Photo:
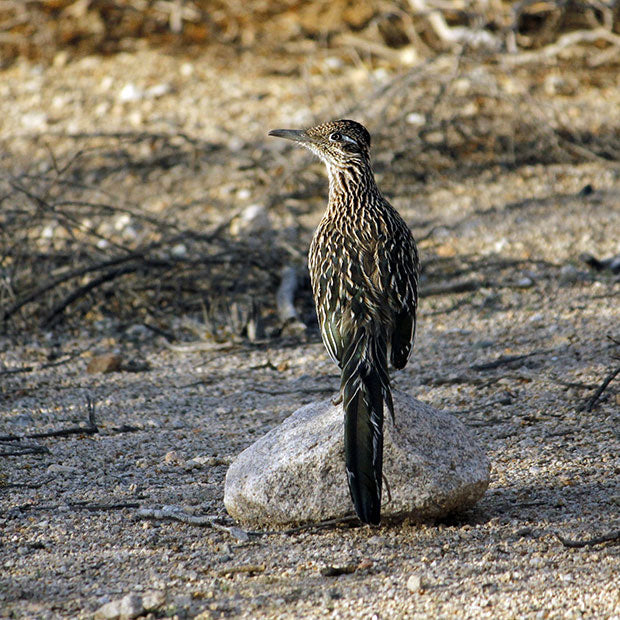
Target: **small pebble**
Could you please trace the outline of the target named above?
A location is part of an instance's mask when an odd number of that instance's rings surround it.
[[[188,77],[192,75],[194,71],[194,67],[191,63],[187,62],[186,62],[181,65],[180,70],[181,75],[185,76],[183,77]]]
[[[72,467],[67,465],[53,464],[48,466],[46,472],[49,474],[66,474],[73,473],[76,469]]]
[[[127,83],[120,91],[117,98],[119,102],[124,103],[132,102],[137,101],[143,98],[143,94],[142,90],[137,88],[134,83]]]
[[[180,458],[177,452],[173,450],[167,453],[164,458],[164,462],[167,463],[179,463],[181,459]]]
[[[121,361],[121,356],[116,354],[105,354],[93,358],[89,363],[87,367],[87,374],[108,373],[114,372],[120,369]]]
[[[231,224],[231,233],[234,235],[244,235],[266,231],[271,228],[271,218],[268,211],[263,205],[257,204],[252,204],[244,209],[239,218],[236,218]]]
[[[187,253],[187,248],[185,244],[180,243],[175,245],[171,248],[171,252],[172,256],[179,258],[183,258],[187,256],[188,252]]]
[[[411,113],[406,116],[406,122],[411,125],[417,126],[421,126],[425,124],[426,120],[423,114],[416,113]]]
[[[29,112],[21,115],[21,123],[26,129],[31,130],[43,130],[47,128],[48,119],[46,114],[42,112]]]
[[[566,264],[561,267],[560,272],[560,282],[565,283],[572,283],[578,281],[580,277],[580,273],[578,269],[570,264]]]
[[[409,577],[407,581],[407,589],[412,592],[422,592],[425,588],[425,583],[421,575],[417,573],[412,573]]]
[[[334,70],[342,68],[344,63],[341,58],[337,57],[327,57],[324,61],[325,66],[329,69]]]
[[[517,283],[517,286],[521,288],[528,288],[532,287],[534,283],[532,279],[529,277],[524,277],[520,279],[519,279]]]
[[[171,92],[172,92],[172,88],[170,84],[166,83],[161,83],[153,86],[149,88],[145,91],[145,96],[153,98],[158,98],[163,96]]]

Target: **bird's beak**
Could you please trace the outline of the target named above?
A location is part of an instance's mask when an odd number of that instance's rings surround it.
[[[294,141],[300,143],[312,143],[316,141],[307,134],[305,130],[277,129],[269,131],[268,135],[282,138]]]

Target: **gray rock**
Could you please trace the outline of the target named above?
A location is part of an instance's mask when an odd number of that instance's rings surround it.
[[[117,620],[120,616],[120,600],[116,600],[104,604],[100,608],[95,611],[94,616],[94,620]]]
[[[570,264],[564,264],[560,270],[560,281],[564,284],[571,284],[579,281],[584,279],[584,275],[586,279],[588,275],[579,270],[574,266]]]
[[[230,515],[246,526],[270,527],[340,518],[352,514],[352,506],[346,481],[343,446],[343,405],[334,406],[329,399],[304,406],[240,454],[231,465],[226,476],[224,503]],[[472,432],[453,416],[439,411],[402,392],[394,392],[395,426],[388,413],[384,426],[384,474],[391,490],[391,502],[384,485],[383,518],[409,516],[419,520],[436,518],[468,508],[481,498],[489,483],[490,463]]]
[[[139,594],[131,593],[120,599],[115,600],[101,606],[94,614],[94,620],[131,620],[144,614],[145,609],[142,598]]]
[[[149,590],[144,593],[142,597],[142,604],[145,611],[154,611],[160,608],[165,604],[166,600],[165,592],[158,590]]]
[[[143,614],[144,608],[142,597],[140,595],[132,593],[127,595],[120,600],[120,619],[131,619],[136,618]]]

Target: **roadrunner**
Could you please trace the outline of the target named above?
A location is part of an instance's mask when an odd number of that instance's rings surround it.
[[[380,523],[382,479],[383,427],[384,403],[394,417],[388,365],[388,351],[393,366],[399,370],[406,365],[411,352],[415,333],[419,263],[415,242],[404,220],[382,195],[376,184],[370,162],[370,134],[361,124],[350,120],[337,120],[304,130],[279,129],[270,131],[269,135],[292,140],[310,150],[326,164],[329,178],[329,199],[326,211],[314,235],[309,252],[309,267],[314,298],[323,341],[330,355],[341,369],[341,392],[345,419],[344,440],[346,468],[350,492],[357,515],[365,523],[376,524]]]

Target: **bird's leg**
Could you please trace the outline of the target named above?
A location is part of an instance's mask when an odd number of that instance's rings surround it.
[[[382,477],[388,497],[387,499],[387,503],[390,503],[392,499],[391,496],[391,492],[389,484],[387,479],[383,473],[382,472]]]

